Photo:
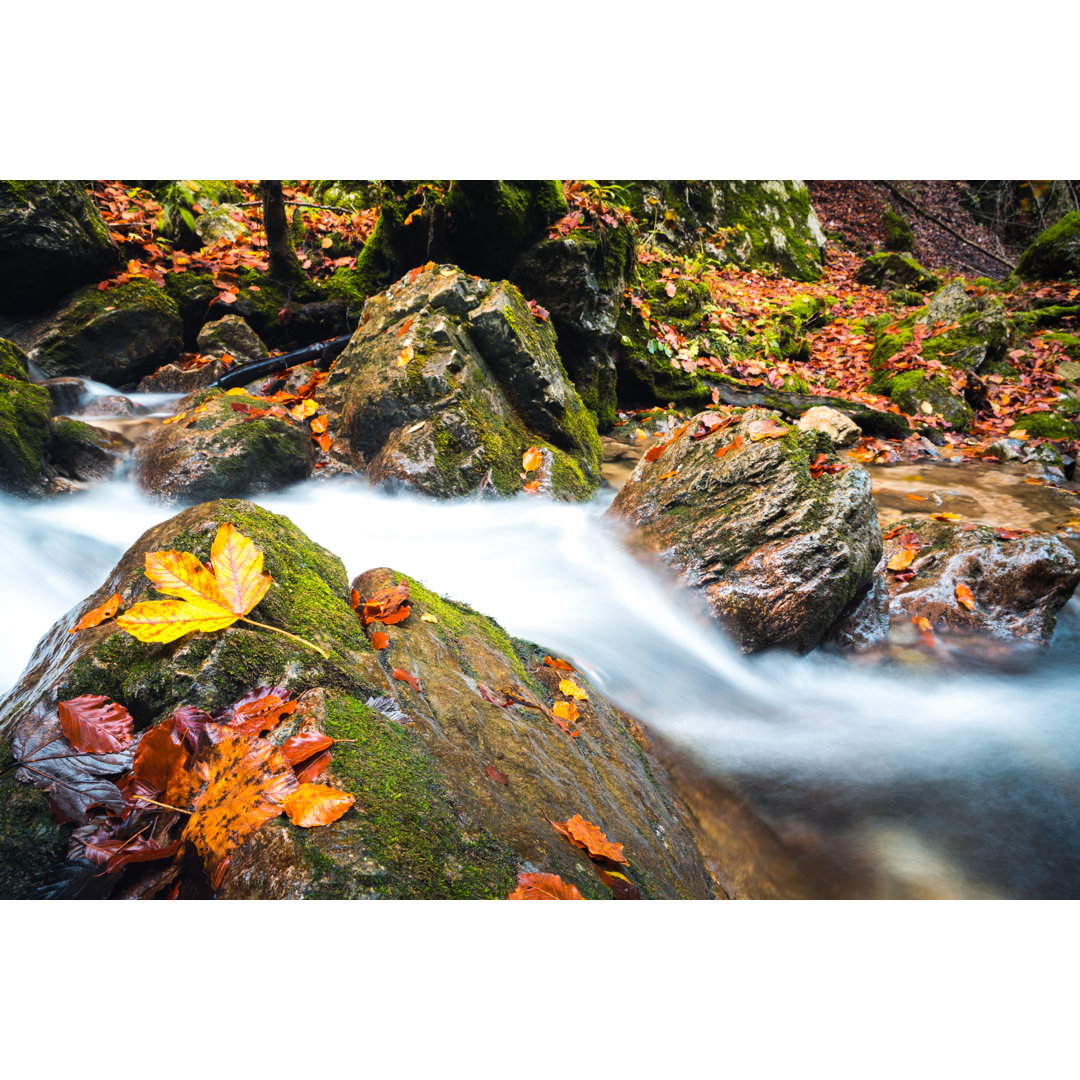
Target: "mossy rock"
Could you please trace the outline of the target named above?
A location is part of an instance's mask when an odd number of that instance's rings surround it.
[[[133,389],[141,378],[167,363],[174,362],[183,350],[183,325],[177,305],[165,290],[144,279],[136,279],[105,292],[91,286],[82,290],[37,333],[34,363],[47,376],[82,376],[98,380],[120,389]]]
[[[355,211],[376,207],[379,202],[379,186],[377,181],[355,180],[313,180],[310,187],[312,201],[318,204],[342,207]]]
[[[0,311],[19,312],[39,309],[80,285],[105,279],[118,268],[120,258],[118,250],[110,239],[107,227],[82,185],[76,181],[30,181],[0,181]]]
[[[1010,338],[1010,331],[1002,305],[996,301],[982,309],[960,317],[955,327],[935,336],[926,338],[922,344],[922,356],[930,360],[938,361],[946,366],[969,371],[985,371],[991,365],[1002,362],[1006,354]]]
[[[560,361],[550,323],[537,320],[512,284],[482,282],[449,265],[411,275],[367,303],[362,324],[319,394],[332,419],[331,430],[344,440],[355,466],[365,469],[373,480],[401,483],[440,497],[463,494],[483,487],[504,495],[521,491],[521,453],[530,445],[545,447],[551,456],[550,478],[556,497],[588,499],[599,484],[601,452],[594,419],[571,384]]]
[[[886,208],[883,219],[886,229],[886,239],[884,245],[886,251],[912,253],[914,244],[914,231],[909,220],[890,208]]]
[[[139,733],[185,704],[215,712],[257,685],[282,685],[299,699],[305,722],[337,739],[331,767],[320,779],[354,795],[356,807],[331,826],[306,831],[278,818],[237,849],[218,895],[233,898],[502,898],[513,889],[517,873],[531,865],[561,874],[591,899],[609,895],[582,851],[565,842],[547,823],[581,813],[626,847],[628,874],[646,898],[710,897],[713,893],[684,810],[669,794],[660,769],[634,737],[631,723],[579,677],[589,696],[581,737],[572,738],[549,719],[561,674],[543,666],[543,650],[509,637],[498,625],[466,606],[438,597],[410,578],[410,618],[390,628],[390,648],[374,652],[348,602],[350,582],[340,561],[287,521],[250,503],[227,500],[193,507],[143,534],[93,595],[49,630],[19,685],[0,704],[0,742],[10,762],[12,734],[51,721],[57,702],[84,693],[102,693],[129,709]],[[196,633],[164,646],[138,642],[110,621],[72,636],[67,628],[81,613],[119,591],[126,605],[156,597],[141,568],[149,550],[183,550],[206,560],[218,527],[230,521],[261,550],[274,584],[251,614],[257,621],[302,635],[328,651],[329,659],[280,634],[239,623],[217,633]],[[68,829],[49,820],[43,795],[6,772],[0,783],[0,896],[83,896],[71,886],[71,864],[63,862]],[[482,696],[478,683],[515,686],[544,708],[498,707]],[[358,580],[364,595],[404,575],[381,569]],[[418,677],[420,693],[392,677],[394,667]],[[510,784],[498,785],[484,773],[488,764],[510,774]],[[101,888],[100,880],[87,873],[80,887]],[[181,897],[196,896],[197,881],[184,886]]]
[[[1040,234],[1023,253],[1014,271],[1015,276],[1025,281],[1080,280],[1080,211],[1073,211]]]
[[[928,416],[922,405],[929,404],[933,414],[939,415],[955,430],[965,430],[974,417],[974,412],[961,396],[952,392],[947,381],[941,376],[926,377],[922,371],[906,371],[888,378],[887,387],[889,395],[905,414],[916,416]]]
[[[13,342],[0,338],[0,376],[4,376],[21,381],[28,379],[29,360],[26,354],[21,347]]]
[[[231,180],[173,180],[163,187],[157,197],[162,207],[157,224],[159,231],[178,246],[190,250],[198,250],[204,242],[197,229],[199,215],[209,212],[223,204],[238,204],[244,201],[244,195]]]
[[[46,475],[45,454],[50,442],[52,431],[50,423],[51,399],[47,390],[16,377],[0,378],[0,490],[21,495],[37,495],[42,493]]]
[[[901,287],[920,292],[927,292],[939,287],[941,281],[918,263],[912,256],[895,252],[881,252],[867,258],[857,272],[856,279],[859,283],[889,290]]]
[[[254,409],[267,408],[263,399],[211,391],[195,393],[180,404],[191,412],[188,420],[158,427],[149,437],[138,445],[135,456],[135,478],[141,488],[165,502],[194,501],[232,497],[280,489],[308,477],[316,454],[307,424],[271,416],[252,418],[231,407],[239,405]],[[194,411],[204,405],[203,412]]]
[[[1074,440],[1080,436],[1080,427],[1054,412],[1033,412],[1017,415],[1014,420],[1014,429],[1023,429],[1029,438],[1045,438],[1053,440],[1067,439]]]
[[[1068,360],[1074,363],[1080,363],[1080,335],[1063,332],[1050,332],[1044,335],[1044,340],[1055,342],[1061,346]],[[1066,376],[1074,382],[1078,378],[1077,374]]]
[[[184,271],[164,274],[164,289],[176,304],[182,320],[184,345],[187,350],[196,352],[198,332],[208,319],[210,306],[218,292],[209,273],[196,273]]]
[[[80,421],[61,416],[51,420],[51,436],[47,451],[49,463],[63,476],[80,481],[99,481],[109,478],[119,463],[122,451],[129,445],[123,437]]]
[[[889,294],[889,299],[895,304],[906,307],[916,306],[921,306],[924,302],[924,298],[922,294],[915,291],[904,288],[898,288],[892,290]]]

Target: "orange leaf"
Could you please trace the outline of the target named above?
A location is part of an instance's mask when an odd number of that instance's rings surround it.
[[[509,785],[509,779],[507,775],[503,773],[493,766],[490,765],[485,768],[486,775],[495,782],[504,785]]]
[[[283,801],[284,810],[293,824],[305,828],[330,824],[342,817],[355,802],[354,796],[325,785],[305,783]]]
[[[74,628],[70,629],[68,633],[75,633],[80,630],[96,626],[102,622],[113,617],[119,609],[122,599],[119,593],[115,593],[106,603],[86,613],[79,621]]]
[[[416,677],[404,670],[395,668],[392,672],[392,676],[396,680],[408,683],[416,692],[421,693],[420,685]]]
[[[607,859],[614,862],[626,864],[628,861],[623,854],[623,845],[612,841],[596,826],[582,818],[580,814],[564,822],[550,822],[555,829],[575,846],[585,849],[591,857]]]
[[[926,497],[917,494],[911,493],[906,494],[906,498],[915,501],[927,501]]]
[[[523,491],[530,494],[536,494],[540,492],[540,480],[535,480],[523,485]]]
[[[396,612],[382,617],[380,621],[385,625],[394,625],[401,622],[410,616],[411,612],[411,607],[406,605],[400,608]]]
[[[972,591],[969,586],[963,583],[957,583],[955,590],[957,601],[970,611],[974,609],[974,599]]]
[[[596,872],[603,883],[611,890],[613,899],[618,900],[638,900],[642,899],[640,892],[634,883],[622,873],[596,866]]]
[[[127,788],[129,796],[142,795],[160,800],[183,809],[190,807],[201,790],[204,782],[191,768],[191,755],[183,743],[183,736],[171,717],[144,733],[137,748]]]
[[[672,477],[677,474],[678,470],[677,469],[661,475],[656,479],[660,480],[664,480]]]
[[[328,425],[328,417],[326,415],[313,417],[310,422],[310,427],[313,433],[317,435],[325,433]]]
[[[562,693],[568,697],[583,701],[589,701],[587,692],[569,679],[564,679],[560,681],[559,688]]]
[[[294,712],[298,703],[296,699],[286,702],[276,693],[269,692],[254,699],[237,704],[233,710],[233,714],[225,723],[235,733],[254,736],[273,730],[284,717]]]
[[[206,788],[195,802],[194,811],[183,830],[182,839],[194,848],[204,860],[213,888],[218,889],[226,871],[231,851],[266,822],[281,813],[285,800],[299,788],[291,767],[279,750],[267,741],[227,733],[211,748],[203,763],[207,776]]]
[[[84,695],[58,703],[58,709],[61,729],[76,751],[98,754],[108,754],[118,752],[133,744],[133,719],[124,707],[111,701],[106,696]]]
[[[330,750],[326,750],[305,763],[301,763],[301,767],[298,772],[294,767],[297,779],[300,783],[311,783],[321,775],[330,765],[332,756]]]
[[[545,656],[543,663],[547,666],[560,670],[572,672],[577,671],[570,664],[563,660],[549,656]]]
[[[293,736],[284,742],[281,747],[282,754],[289,763],[294,766],[327,749],[333,744],[334,740],[329,736],[316,731],[305,731]]]
[[[661,456],[667,447],[668,443],[661,443],[653,446],[642,456],[646,462],[654,462]]]
[[[573,884],[563,882],[559,875],[536,873],[519,873],[517,879],[517,888],[507,896],[508,900],[583,900],[584,898]]]
[[[410,609],[406,606],[409,600],[409,584],[404,580],[397,585],[378,590],[364,603],[360,618],[364,627],[375,620],[390,623],[400,621],[408,615]],[[391,617],[404,608],[405,614],[396,618]]]
[[[371,636],[371,642],[376,650],[381,650],[386,648],[389,643],[389,638],[387,634],[383,632],[374,632]]]
[[[263,554],[250,539],[239,532],[230,522],[219,528],[211,550],[211,565],[227,605],[236,615],[245,615],[253,609],[265,595],[271,584],[271,577],[263,572]]]
[[[332,444],[332,440],[330,436],[324,433],[318,436],[315,441],[324,452],[328,452]]]
[[[543,464],[543,457],[542,453],[538,447],[532,446],[525,451],[522,458],[523,467],[526,473],[537,470]]]
[[[729,452],[738,449],[744,442],[744,436],[737,436],[731,443],[722,446],[718,448],[714,455],[716,458],[721,458]]]
[[[887,569],[896,571],[902,570],[911,565],[918,550],[910,547],[904,547],[887,562]]]
[[[555,716],[571,723],[575,722],[578,718],[578,710],[576,704],[571,701],[558,701],[552,707],[552,712]]]

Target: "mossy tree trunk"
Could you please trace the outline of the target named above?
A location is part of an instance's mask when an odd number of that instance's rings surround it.
[[[269,272],[272,277],[284,282],[294,281],[303,278],[303,271],[295,252],[289,230],[284,201],[281,180],[261,180],[260,184],[263,206],[263,218],[269,256]]]

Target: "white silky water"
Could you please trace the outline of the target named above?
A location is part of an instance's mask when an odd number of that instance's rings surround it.
[[[1080,634],[1074,609],[1063,612],[1054,645],[1033,665],[1010,673],[941,671],[925,673],[885,666],[867,667],[826,654],[742,656],[684,592],[626,553],[614,528],[602,516],[607,499],[584,505],[555,504],[528,496],[507,500],[445,502],[375,490],[362,481],[316,481],[254,501],[286,517],[343,560],[350,577],[376,566],[390,566],[498,620],[509,631],[571,661],[601,690],[713,775],[745,794],[758,813],[778,827],[795,822],[864,843],[900,877],[932,874],[951,882],[946,895],[1080,898]],[[176,511],[145,499],[128,481],[119,480],[73,496],[38,502],[0,499],[0,694],[13,686],[44,631],[102,583],[108,571],[143,531]]]

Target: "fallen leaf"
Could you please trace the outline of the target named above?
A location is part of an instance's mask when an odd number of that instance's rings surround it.
[[[110,874],[115,873],[132,863],[154,861],[174,857],[180,850],[182,842],[178,840],[166,846],[162,846],[152,838],[139,837],[128,843],[121,843],[115,852],[108,860],[103,873]]]
[[[962,515],[954,513],[949,513],[943,512],[930,515],[931,519],[944,522],[957,520],[961,520]]]
[[[623,853],[623,845],[612,841],[596,826],[582,818],[580,814],[564,822],[550,822],[555,829],[575,846],[585,849],[591,857],[606,859],[613,862],[626,864],[628,861]]]
[[[326,415],[313,417],[310,422],[310,427],[312,432],[317,435],[325,433],[328,425],[328,417]]]
[[[477,683],[477,691],[484,700],[499,707],[506,707],[510,702],[508,696],[505,692],[498,694],[483,683]]]
[[[186,747],[183,733],[178,730],[172,718],[158,724],[143,735],[136,750],[130,776],[123,788],[130,799],[142,796],[158,800],[183,809],[189,809],[202,789],[203,781],[191,767],[193,756]]]
[[[920,617],[913,617],[912,620],[913,624],[922,632],[928,634],[932,634],[932,625],[927,617],[922,616]]]
[[[509,785],[509,779],[507,775],[503,773],[493,766],[489,765],[484,769],[488,777],[495,782],[504,785]]]
[[[560,659],[549,656],[545,656],[543,661],[544,665],[560,670],[572,672],[576,672],[575,668],[565,661]]]
[[[578,718],[578,710],[576,704],[571,701],[558,701],[552,707],[552,713],[557,717],[571,723],[575,722]]]
[[[790,429],[787,425],[781,423],[774,418],[770,417],[763,419],[752,421],[747,428],[751,441],[755,442],[770,438],[779,438],[787,434]]]
[[[330,750],[326,750],[305,763],[301,763],[299,769],[293,768],[299,783],[311,783],[321,775],[330,765],[332,756]]]
[[[124,750],[133,744],[133,719],[125,708],[104,696],[94,695],[83,695],[58,703],[58,710],[60,727],[70,743],[78,751],[99,754],[113,754]]]
[[[537,470],[543,463],[543,457],[542,453],[538,447],[532,446],[525,451],[522,458],[523,469],[527,473]]]
[[[371,634],[371,642],[376,650],[381,650],[386,648],[389,643],[389,638],[386,633],[377,631]]]
[[[918,501],[927,501],[926,497],[913,493],[909,493],[905,495],[909,500]]]
[[[327,825],[341,818],[355,802],[355,796],[325,785],[304,783],[284,800],[283,807],[292,824],[306,828]]]
[[[718,448],[714,455],[715,457],[720,458],[724,456],[729,452],[738,449],[744,442],[744,436],[737,436],[729,443]]]
[[[286,701],[276,687],[271,691],[261,687],[237,703],[218,719],[234,732],[250,736],[257,736],[274,729],[283,718],[296,710],[298,700]]]
[[[895,571],[903,570],[911,565],[917,553],[916,549],[908,547],[903,548],[892,557],[887,564],[887,569]]]
[[[585,899],[573,884],[563,882],[559,875],[536,873],[519,873],[517,877],[517,888],[507,896],[508,900],[582,900]]]
[[[387,625],[394,625],[410,615],[411,609],[408,605],[409,597],[409,584],[404,580],[397,585],[387,587],[374,593],[363,605],[363,609],[359,612],[361,624],[366,626],[375,621],[380,621]]]
[[[81,630],[97,626],[102,622],[113,617],[119,609],[122,599],[120,593],[114,593],[104,604],[86,613],[68,633],[75,633]]]
[[[392,677],[396,680],[408,683],[416,692],[421,693],[420,685],[415,676],[402,669],[395,668],[392,672]]]
[[[323,452],[328,452],[330,449],[332,444],[332,440],[329,434],[323,434],[320,435],[314,440]]]
[[[969,586],[963,583],[957,583],[955,591],[958,602],[970,611],[974,610],[974,599],[972,591]]]
[[[672,477],[676,475],[679,469],[676,469],[661,475],[656,478],[659,480],[664,480]]]
[[[305,761],[329,748],[334,742],[332,737],[316,731],[303,731],[289,738],[281,745],[281,752],[287,762],[294,766]]]
[[[643,460],[650,463],[656,461],[663,453],[667,447],[667,443],[661,443],[655,445],[645,452],[643,456]]]
[[[541,487],[540,480],[534,480],[524,485],[522,490],[526,493],[533,494],[539,494]]]
[[[614,870],[609,870],[599,866],[595,866],[596,872],[602,882],[610,889],[614,900],[642,900],[641,894],[637,887],[626,875]]]
[[[565,696],[583,701],[589,701],[588,693],[582,688],[569,679],[562,679],[559,684],[559,689]]]
[[[438,623],[437,617],[430,613],[426,613],[421,616],[421,621],[432,623]]]

